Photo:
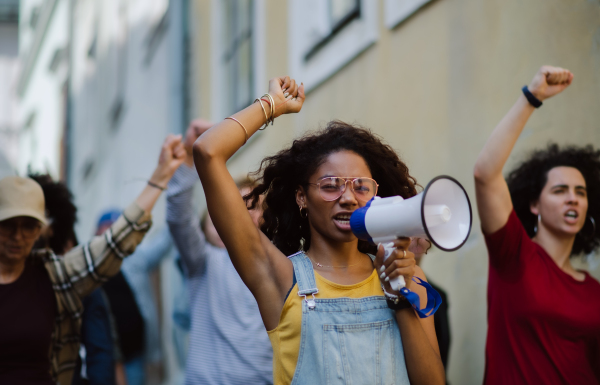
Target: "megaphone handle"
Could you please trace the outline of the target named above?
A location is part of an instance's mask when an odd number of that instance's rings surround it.
[[[405,280],[403,276],[400,276],[389,280],[390,285],[393,290],[398,291],[406,286],[406,284]],[[384,249],[385,251],[384,256],[384,260],[388,260],[387,259],[395,249],[393,241],[384,245]]]

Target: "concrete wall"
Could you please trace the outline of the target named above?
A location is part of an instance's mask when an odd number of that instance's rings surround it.
[[[0,21],[0,179],[5,176],[13,175],[18,162],[18,119],[16,87],[16,79],[18,72],[18,24],[15,22]]]
[[[18,117],[19,125],[19,156],[18,169],[22,176],[30,169],[35,172],[49,173],[57,180],[60,176],[61,161],[62,155],[61,142],[63,137],[66,115],[66,98],[63,93],[67,76],[67,59],[66,54],[58,59],[56,67],[51,71],[51,64],[58,51],[65,52],[68,47],[69,31],[69,0],[57,0],[44,3],[37,0],[23,1],[21,6],[22,14],[20,21],[20,30],[23,37],[20,52],[22,67],[18,85],[19,99]],[[40,15],[34,30],[30,25],[31,12],[36,6]]]
[[[479,152],[492,130],[519,95],[521,86],[527,84],[541,65],[548,64],[569,68],[576,75],[572,86],[562,94],[548,101],[533,115],[508,162],[506,170],[514,166],[529,150],[545,145],[548,141],[600,147],[600,111],[597,107],[600,96],[600,2],[589,0],[502,0],[488,1],[466,0],[434,0],[390,31],[384,24],[384,2],[378,2],[379,34],[377,41],[309,93],[303,109],[298,115],[281,117],[266,131],[260,132],[229,162],[230,170],[237,175],[257,168],[260,159],[279,150],[302,132],[320,127],[333,118],[369,126],[396,149],[422,186],[439,173],[453,175],[464,185],[474,204],[473,166]],[[456,384],[479,384],[483,379],[486,321],[487,257],[476,214],[473,230],[467,245],[455,253],[430,252],[422,265],[430,279],[448,291],[452,340],[449,368],[449,382]],[[276,0],[265,0],[265,65],[257,70],[266,79],[290,73],[288,51],[296,48],[290,45],[288,28],[292,28],[294,15],[288,13],[288,3]],[[197,28],[194,39],[196,79],[195,114],[217,120],[224,116],[211,116],[214,87],[211,83],[211,63],[205,53],[210,51],[211,2],[195,1],[193,16]],[[600,279],[599,256],[592,256],[592,273]],[[260,94],[267,91],[266,82]]]

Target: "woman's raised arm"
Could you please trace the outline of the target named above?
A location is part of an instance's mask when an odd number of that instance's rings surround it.
[[[265,96],[262,103],[256,102],[239,112],[215,125],[197,139],[193,146],[194,162],[203,186],[210,215],[237,271],[257,300],[265,325],[269,329],[276,327],[286,292],[292,284],[292,265],[255,225],[233,179],[227,170],[226,161],[266,122],[283,114],[300,112],[305,97],[303,85],[298,86],[294,80],[287,77],[270,79],[269,86],[269,94],[272,98]]]
[[[490,234],[502,228],[506,223],[513,207],[508,187],[502,174],[502,170],[517,140],[530,116],[534,112],[534,107],[522,93],[513,106],[496,127],[479,155],[474,168],[475,185],[478,210],[482,228],[485,233]],[[543,66],[536,74],[527,88],[540,102],[559,93],[571,84],[574,75],[569,71],[558,67]]]

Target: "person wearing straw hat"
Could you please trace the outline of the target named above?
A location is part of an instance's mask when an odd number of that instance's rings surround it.
[[[82,299],[119,271],[123,258],[133,252],[151,226],[151,210],[170,179],[186,156],[180,136],[168,135],[162,146],[158,163],[147,185],[137,198],[105,233],[67,252],[62,258],[58,258],[50,249],[32,249],[47,222],[45,214],[45,203],[42,188],[32,179],[15,176],[9,176],[0,180],[0,315],[0,384],[49,384],[70,385],[79,350],[82,307]]]

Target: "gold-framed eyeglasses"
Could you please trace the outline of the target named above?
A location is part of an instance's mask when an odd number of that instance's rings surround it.
[[[326,201],[334,201],[343,195],[346,190],[347,183],[350,182],[350,187],[358,201],[366,202],[373,198],[377,193],[378,185],[374,179],[366,177],[360,177],[356,178],[350,177],[325,177],[318,180],[317,183],[307,183],[318,187],[320,196]]]

